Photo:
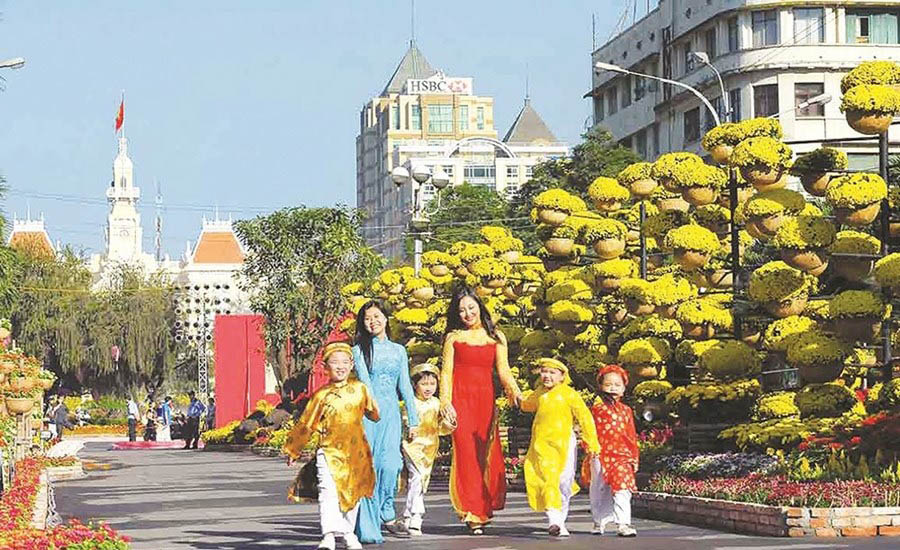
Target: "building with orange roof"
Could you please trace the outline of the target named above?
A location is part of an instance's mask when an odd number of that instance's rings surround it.
[[[23,221],[14,216],[13,227],[7,241],[7,246],[21,252],[37,256],[42,256],[51,257],[56,254],[56,250],[45,227],[45,222],[42,214],[39,219],[30,219],[30,213]]]

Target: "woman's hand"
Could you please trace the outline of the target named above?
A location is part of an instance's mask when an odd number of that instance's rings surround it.
[[[524,399],[523,396],[524,395],[520,392],[515,392],[512,397],[513,405],[517,408],[521,409],[521,406]]]
[[[412,441],[413,440],[418,436],[418,428],[416,427],[409,427],[408,432],[408,440]]]
[[[443,418],[446,419],[449,424],[453,425],[457,425],[457,415],[455,409],[452,404],[448,403],[441,408],[440,413]]]
[[[287,466],[290,467],[294,464],[296,460],[293,457],[289,456],[287,458]]]

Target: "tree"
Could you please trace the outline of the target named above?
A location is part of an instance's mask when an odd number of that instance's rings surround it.
[[[568,158],[550,160],[535,166],[533,178],[523,185],[509,203],[507,214],[510,218],[528,216],[532,208],[532,199],[542,191],[552,188],[562,188],[586,198],[589,185],[599,176],[614,177],[628,165],[642,160],[636,153],[614,141],[612,135],[606,130],[599,127],[594,127],[582,136],[584,141],[573,149],[573,155]],[[526,242],[526,249],[533,250],[540,246],[537,242],[533,229],[529,228],[514,231],[515,236]]]
[[[279,367],[275,370],[279,384],[296,373],[309,371],[317,351],[347,307],[339,290],[352,281],[369,279],[383,266],[383,259],[365,245],[359,231],[361,219],[358,211],[339,206],[335,208],[288,208],[249,220],[241,220],[235,224],[236,233],[248,249],[242,272],[242,288],[249,292],[251,308],[265,317],[264,336],[270,361]]]
[[[430,219],[431,237],[424,240],[424,250],[444,250],[452,243],[462,240],[473,242],[480,242],[479,230],[482,226],[493,224],[493,219],[502,226],[507,206],[503,198],[496,192],[487,187],[465,183],[461,185],[448,188],[441,192],[440,207]],[[437,199],[433,199],[426,209],[430,211],[437,208]],[[411,239],[407,246],[411,251]]]

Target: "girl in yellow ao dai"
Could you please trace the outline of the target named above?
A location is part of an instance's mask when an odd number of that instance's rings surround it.
[[[524,474],[529,504],[534,510],[546,513],[549,525],[548,531],[551,536],[569,536],[565,525],[571,497],[580,489],[575,481],[576,439],[573,428],[576,421],[579,425],[582,439],[591,455],[599,454],[600,449],[595,426],[590,411],[579,394],[569,384],[568,368],[556,359],[543,358],[535,362],[540,368],[540,387],[526,396],[520,408],[525,412],[535,412],[530,445],[524,464]]]

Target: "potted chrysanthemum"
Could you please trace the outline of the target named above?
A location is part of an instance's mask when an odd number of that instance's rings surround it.
[[[623,298],[626,308],[631,315],[646,315],[654,312],[656,306],[655,305],[652,298],[651,283],[643,279],[636,278],[622,279],[618,289],[618,294]]]
[[[719,303],[707,298],[696,298],[685,302],[678,306],[674,317],[682,324],[684,338],[695,340],[704,340],[712,338],[717,332],[729,329],[733,324],[733,318],[731,312]]]
[[[862,84],[845,91],[840,108],[845,114],[847,122],[857,132],[868,135],[884,134],[889,128],[894,116],[900,113],[900,91],[891,86]]]
[[[887,196],[887,186],[884,180],[877,174],[865,173],[858,173],[843,176],[832,180],[826,191],[825,198],[834,209],[835,215],[839,223],[861,227],[873,222],[880,212],[881,203]]]
[[[39,393],[33,389],[25,390],[19,390],[7,389],[4,393],[5,408],[10,415],[27,414],[31,412],[35,405],[35,396]]]
[[[426,302],[431,300],[434,296],[434,288],[428,280],[420,277],[415,277],[406,281],[404,288],[404,291],[414,300],[420,302]]]
[[[723,169],[704,164],[697,165],[690,176],[677,182],[681,193],[685,201],[694,206],[700,206],[714,203],[722,189],[726,186],[728,179],[727,173]]]
[[[713,128],[706,132],[701,141],[703,147],[710,155],[715,162],[721,165],[727,165],[734,147],[740,143],[745,138],[739,124],[726,122]]]
[[[682,303],[698,295],[698,289],[686,278],[678,276],[674,274],[668,273],[651,282],[651,285],[649,290],[652,302],[656,305],[655,312],[665,318],[674,319],[678,306]]]
[[[725,382],[753,376],[760,373],[762,363],[760,353],[755,350],[740,340],[730,340],[726,339],[717,341],[700,355],[698,365],[703,372],[707,373],[716,380]]]
[[[731,214],[729,209],[718,204],[709,204],[698,206],[692,213],[692,217],[695,223],[710,230],[721,238],[725,236],[729,233],[730,229]]]
[[[653,164],[648,162],[640,162],[631,164],[618,173],[616,178],[621,185],[627,188],[636,197],[647,197],[657,188],[658,184],[651,176]]]
[[[731,156],[731,164],[740,170],[743,177],[759,191],[765,191],[782,188],[787,184],[786,175],[791,165],[792,151],[789,147],[777,139],[769,137],[755,137],[744,140],[736,146]]]
[[[435,277],[442,277],[447,276],[452,268],[459,267],[453,263],[459,263],[459,258],[442,251],[427,251],[422,256],[422,263],[430,272]]]
[[[835,332],[846,339],[864,342],[870,342],[880,331],[885,314],[889,312],[890,306],[885,304],[880,296],[874,292],[867,290],[846,290],[841,292],[828,302],[828,317]]]
[[[538,238],[543,242],[546,249],[551,255],[558,257],[567,257],[572,253],[575,243],[575,239],[578,235],[577,229],[570,224],[565,223],[560,225],[540,224],[537,229]]]
[[[625,252],[627,233],[627,227],[619,221],[605,218],[591,220],[582,227],[582,239],[586,245],[593,247],[594,251],[601,259],[606,260],[618,258]]]
[[[591,309],[582,303],[574,300],[564,299],[552,303],[547,308],[547,316],[552,327],[572,335],[582,332],[593,319],[593,313]]]
[[[490,246],[495,250],[499,259],[508,263],[513,263],[517,261],[521,255],[524,248],[524,243],[519,239],[511,236],[499,238],[490,242]]]
[[[832,418],[839,417],[845,413],[862,406],[853,390],[841,384],[828,381],[824,383],[813,383],[801,389],[796,393],[794,401],[802,418]]]
[[[710,257],[720,246],[719,240],[713,232],[699,225],[689,224],[671,230],[666,234],[665,246],[674,251],[674,259],[687,271],[692,271],[703,267],[708,261]]]
[[[824,217],[816,216],[800,216],[789,218],[780,226],[772,240],[772,245],[780,251],[782,260],[789,265],[815,276],[821,275],[828,266],[828,247],[833,243],[836,233],[834,225]]]
[[[741,210],[741,214],[746,220],[746,230],[753,237],[763,241],[767,241],[775,236],[778,229],[789,216],[797,215],[802,211],[806,204],[805,200],[801,194],[794,191],[783,189],[776,189],[759,193],[750,198]]]
[[[788,364],[797,368],[802,379],[809,383],[821,383],[833,381],[839,377],[843,369],[843,361],[850,351],[850,346],[845,342],[834,336],[826,334],[818,330],[812,330],[802,334],[793,341],[787,348],[787,360]]]
[[[594,287],[598,293],[610,294],[617,291],[620,287],[623,280],[639,276],[639,266],[633,259],[618,258],[593,264],[590,268],[594,276]]]
[[[705,165],[702,159],[697,154],[686,152],[674,152],[661,155],[653,164],[651,171],[651,177],[667,190],[674,193],[680,193],[680,188],[683,183],[690,180],[695,170],[699,167]]]
[[[831,263],[836,273],[850,281],[858,282],[867,278],[872,272],[874,265],[873,256],[879,254],[881,247],[881,241],[873,236],[862,232],[850,230],[845,230],[837,233],[835,239],[830,248],[831,256]]]
[[[762,305],[775,317],[782,318],[802,313],[808,301],[809,296],[817,287],[817,278],[790,266],[782,261],[773,261],[765,264],[753,272],[750,278],[748,292],[750,299]]]
[[[511,268],[508,263],[500,259],[492,257],[477,260],[469,269],[472,275],[479,278],[482,285],[494,289],[504,287],[511,272]]]
[[[533,206],[537,210],[536,215],[540,222],[549,225],[559,225],[563,223],[571,213],[586,210],[586,205],[582,199],[562,189],[548,189],[533,198]]]
[[[663,212],[678,212],[687,213],[691,206],[683,197],[681,193],[669,191],[664,186],[658,186],[656,190],[652,193],[651,197],[658,211]]]
[[[883,61],[866,61],[859,64],[842,78],[840,87],[842,94],[857,86],[862,85],[884,85],[893,86],[900,85],[900,64],[893,61],[881,60]]]
[[[631,339],[622,345],[617,354],[617,361],[628,370],[637,379],[630,382],[635,384],[642,379],[656,378],[671,355],[671,348],[668,342],[660,338],[652,337]]]
[[[607,177],[600,176],[593,180],[587,191],[594,204],[595,208],[602,212],[608,212],[619,210],[624,202],[630,198],[630,193],[628,189],[620,184],[616,179]]]
[[[876,280],[881,286],[892,288],[895,292],[900,291],[900,253],[893,253],[876,261],[873,272]]]
[[[836,172],[845,171],[848,167],[848,155],[840,150],[827,147],[821,147],[810,152],[799,156],[792,165],[790,172],[799,178],[805,190],[813,196],[824,196],[828,185],[832,178],[838,176]]]

